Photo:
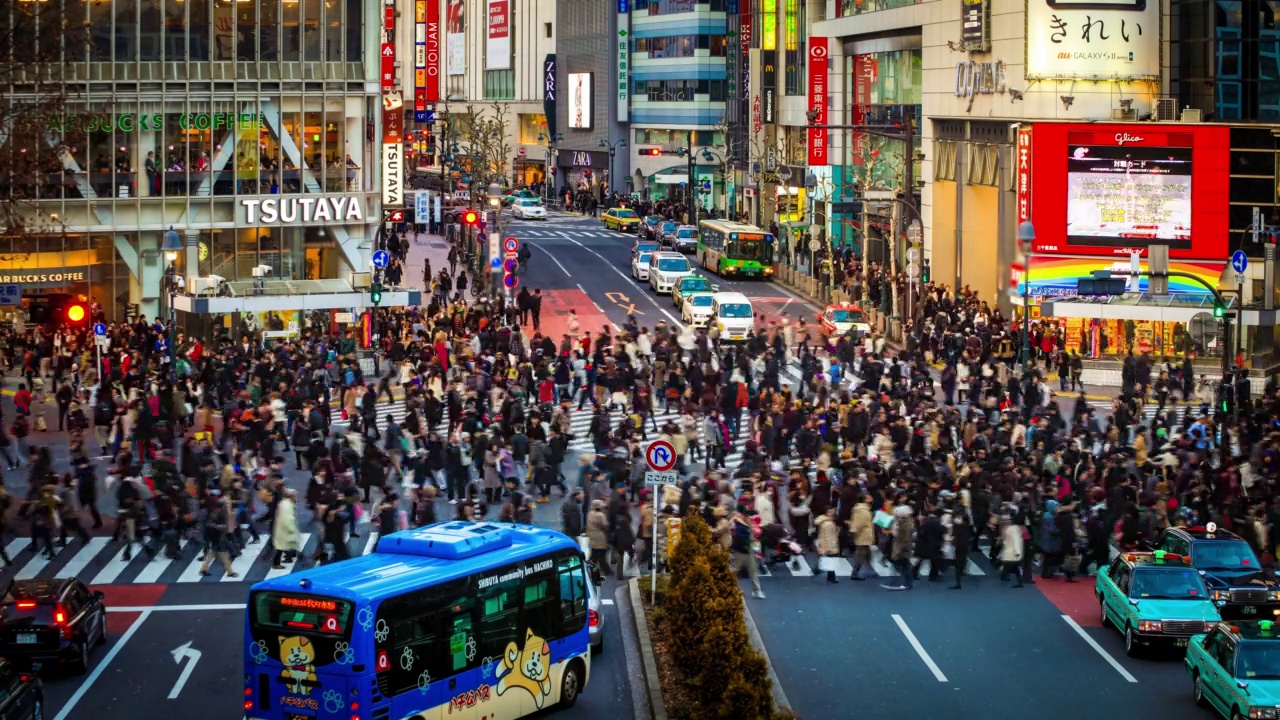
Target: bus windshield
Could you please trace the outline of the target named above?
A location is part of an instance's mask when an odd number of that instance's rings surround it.
[[[749,318],[752,316],[751,305],[744,303],[728,303],[720,305],[718,316],[724,318]]]
[[[766,260],[766,246],[764,242],[757,240],[744,241],[738,240],[734,240],[729,246],[727,254],[732,258],[746,260],[755,260],[759,261]]]

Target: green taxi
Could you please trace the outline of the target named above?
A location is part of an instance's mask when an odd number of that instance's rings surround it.
[[[1098,573],[1095,586],[1103,626],[1112,625],[1124,634],[1126,654],[1133,656],[1143,647],[1187,648],[1193,636],[1206,632],[1217,624],[1220,618],[1201,577],[1185,557],[1162,551],[1120,554],[1105,572]]]
[[[708,293],[718,291],[718,287],[712,285],[706,277],[694,274],[683,277],[673,284],[671,292],[673,303],[678,309],[683,309],[683,299],[696,292]]]
[[[1225,718],[1232,720],[1275,720],[1280,717],[1280,624],[1270,620],[1252,621],[1241,620],[1233,623],[1224,622],[1217,624],[1209,633],[1193,638],[1186,653],[1185,664],[1193,682],[1195,700],[1201,707],[1213,707]]]

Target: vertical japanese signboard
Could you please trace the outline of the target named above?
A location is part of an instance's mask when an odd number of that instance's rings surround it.
[[[827,37],[809,37],[808,77],[808,108],[815,113],[813,124],[825,125],[827,121],[828,42]],[[808,151],[808,165],[819,166],[828,164],[827,155],[827,131],[823,129],[809,129],[807,141]]]
[[[877,64],[871,55],[855,55],[854,60],[854,87],[852,109],[853,124],[858,125],[866,124],[868,112],[871,104],[873,91],[876,80]],[[860,167],[866,165],[867,133],[855,132],[852,135],[852,156],[853,164]]]
[[[440,45],[440,25],[439,0],[415,0],[415,39],[414,101],[415,121],[426,122],[428,105],[439,101]]]
[[[961,42],[964,49],[973,52],[986,52],[990,50],[988,14],[989,0],[961,0],[962,6],[962,19]]]
[[[487,26],[485,64],[485,70],[503,70],[511,68],[510,0],[487,0]]]
[[[395,43],[396,13],[394,0],[384,0],[382,32],[380,81],[383,98],[381,118],[382,134],[382,157],[381,169],[384,206],[402,207],[404,202],[403,187],[403,173],[404,169],[403,126],[404,109],[402,97],[397,88]]]
[[[1017,219],[1019,223],[1031,220],[1031,151],[1032,129],[1031,125],[1021,125],[1017,130],[1016,168],[1015,172],[1016,184]]]
[[[1058,0],[1028,0],[1026,14],[1026,79],[1058,79],[1093,78],[1122,80],[1157,79],[1161,78],[1162,3],[1151,0],[1121,0],[1117,2],[1093,3],[1062,2]]]
[[[629,19],[629,0],[617,0],[617,20],[616,55],[617,69],[616,73],[617,93],[617,121],[622,122],[627,122],[629,117],[629,87],[631,80],[629,53],[629,32],[630,28]]]

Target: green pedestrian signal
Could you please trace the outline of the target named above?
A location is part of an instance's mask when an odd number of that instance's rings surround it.
[[[1215,303],[1213,310],[1213,316],[1216,318],[1223,318],[1225,314],[1225,309],[1221,303]]]
[[[380,304],[382,297],[382,287],[378,282],[371,285],[370,294],[370,300],[372,305],[376,306]]]

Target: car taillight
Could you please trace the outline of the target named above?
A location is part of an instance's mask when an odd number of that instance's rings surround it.
[[[67,618],[64,607],[60,604],[55,606],[54,615],[54,624],[59,628],[63,639],[70,639],[72,636],[72,629],[67,622]]]
[[[31,609],[36,607],[36,602],[32,601],[18,601],[16,604],[17,608],[22,609]]]
[[[589,610],[589,624],[591,627],[595,627],[599,625],[600,618],[598,612],[594,610]]]

